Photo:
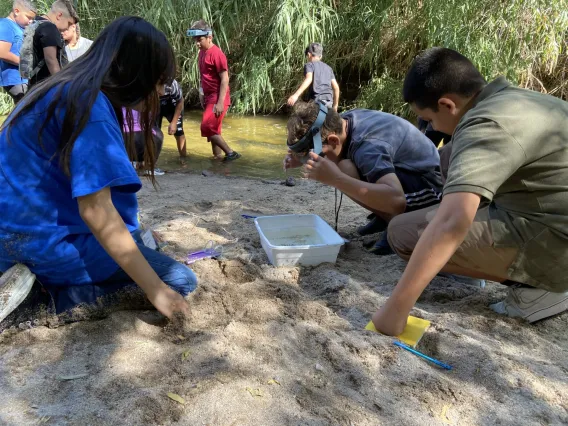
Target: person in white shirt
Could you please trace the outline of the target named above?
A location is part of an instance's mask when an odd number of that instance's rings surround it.
[[[68,60],[69,63],[75,60],[85,53],[89,48],[93,42],[93,41],[83,37],[81,37],[80,32],[79,24],[78,23],[70,25],[68,29],[62,32],[63,39],[64,39],[66,44],[65,49]]]

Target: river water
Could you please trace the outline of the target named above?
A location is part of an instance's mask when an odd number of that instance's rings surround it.
[[[165,136],[163,148],[157,166],[166,171],[189,170],[201,172],[207,170],[217,174],[241,176],[269,179],[286,179],[282,167],[282,162],[287,151],[286,144],[286,117],[277,115],[269,116],[242,116],[229,114],[224,120],[222,130],[223,136],[232,148],[242,155],[241,159],[228,163],[212,159],[211,145],[200,134],[201,111],[194,110],[185,113],[184,120],[188,156],[184,165],[180,164],[175,137],[168,135],[167,128],[169,123],[164,118],[162,129]],[[298,177],[300,170],[293,170],[290,175]],[[0,116],[1,125],[7,116]]]
[[[185,165],[180,165],[176,142],[174,137],[167,134],[168,121],[164,118],[162,130],[165,136],[164,145],[157,166],[166,171],[185,169],[200,171],[207,170],[217,174],[232,175],[272,179],[285,178],[282,166],[282,161],[287,152],[286,143],[286,116],[248,116],[228,115],[223,122],[222,134],[230,147],[243,155],[240,159],[227,163],[212,159],[211,145],[200,134],[201,111],[189,111],[184,114],[184,128],[186,139],[188,157]]]

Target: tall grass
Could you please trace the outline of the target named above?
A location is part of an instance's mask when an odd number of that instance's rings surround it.
[[[521,86],[549,93],[566,99],[568,95],[568,61],[567,52],[568,0],[251,0],[247,1],[237,0],[77,0],[82,23],[82,34],[93,39],[103,27],[118,16],[135,14],[146,18],[165,32],[176,50],[180,69],[179,74],[188,102],[197,102],[198,73],[196,60],[197,52],[191,41],[183,35],[195,19],[204,18],[213,24],[216,41],[227,54],[230,66],[233,110],[242,113],[263,113],[279,111],[301,81],[305,47],[309,42],[318,41],[324,43],[324,60],[334,68],[343,93],[342,102],[344,106],[361,106],[381,109],[407,116],[409,110],[401,101],[400,86],[406,70],[417,53],[430,46],[444,46],[456,49],[470,58],[488,79],[502,74]],[[0,11],[9,10],[9,0],[0,0]],[[40,0],[40,7],[46,11],[49,1]],[[3,105],[4,97],[0,97],[0,109]]]

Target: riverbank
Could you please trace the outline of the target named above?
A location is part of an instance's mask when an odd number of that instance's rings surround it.
[[[255,211],[262,214],[315,213],[333,225],[334,191],[321,185],[301,180],[296,187],[283,187],[278,180],[261,180],[189,173],[168,173],[157,178],[159,185],[157,193],[147,182],[139,196],[142,221],[154,227],[167,243],[165,251],[179,260],[212,240],[225,248],[225,259],[198,261],[193,268],[201,281],[197,291],[188,297],[192,307],[192,321],[185,330],[171,330],[154,311],[134,310],[82,312],[83,317],[102,318],[54,327],[56,320],[45,317],[37,318],[39,325],[28,330],[0,334],[0,424],[86,424],[297,425],[372,425],[505,424],[531,425],[568,423],[568,314],[532,325],[495,315],[486,306],[506,295],[503,287],[489,282],[485,290],[437,277],[420,299],[413,313],[433,322],[417,349],[454,366],[452,371],[441,370],[392,345],[392,339],[362,330],[376,308],[386,300],[405,266],[396,256],[377,257],[366,252],[362,245],[369,239],[353,238],[356,228],[365,222],[366,212],[345,198],[339,220],[340,234],[352,239],[340,254],[337,264],[297,268],[272,268],[263,252],[253,221],[241,218],[242,211]],[[185,406],[167,397],[168,391],[184,398]]]

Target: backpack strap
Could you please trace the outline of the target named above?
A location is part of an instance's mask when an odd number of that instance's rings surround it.
[[[41,69],[46,64],[45,59],[41,59],[43,60],[40,60],[35,68],[31,71],[30,75],[30,79],[34,77]]]

